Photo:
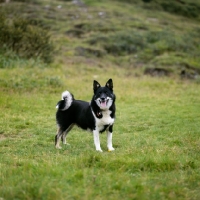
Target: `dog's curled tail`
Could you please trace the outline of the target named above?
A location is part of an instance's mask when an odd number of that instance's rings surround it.
[[[74,99],[73,93],[72,95],[69,91],[64,91],[62,94],[62,100],[57,103],[56,107],[58,110],[62,110],[63,111],[68,109],[71,105]]]

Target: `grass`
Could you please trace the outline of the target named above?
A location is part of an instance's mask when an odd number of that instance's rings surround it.
[[[12,88],[9,84],[1,88],[1,96],[0,100],[1,110],[0,116],[1,120],[0,143],[1,152],[0,156],[1,170],[0,195],[2,199],[119,199],[123,198],[128,199],[198,199],[200,195],[199,191],[200,177],[199,169],[200,165],[199,159],[200,155],[199,138],[199,85],[195,83],[185,82],[178,80],[143,77],[135,78],[127,77],[128,69],[94,68],[83,65],[78,65],[75,71],[71,65],[67,68],[51,68],[45,69],[40,77],[34,76],[35,81],[44,79],[51,74],[58,77],[61,85],[53,85],[54,89],[42,82],[40,87],[30,88],[28,82],[21,88]],[[97,75],[96,79],[103,83],[112,76],[117,97],[117,115],[113,140],[116,152],[106,152],[106,134],[101,134],[102,153],[95,152],[92,135],[77,128],[73,129],[68,136],[69,145],[65,146],[60,150],[54,149],[54,137],[56,132],[55,117],[55,105],[60,98],[60,93],[66,88],[73,92],[76,98],[90,100],[92,93],[92,79]],[[5,69],[0,70],[1,76],[6,69],[8,78],[21,68]],[[41,68],[34,68],[35,74],[41,74]],[[26,69],[20,74],[26,76],[30,69]],[[68,74],[67,78],[62,76],[62,71]],[[27,81],[33,81],[31,76]],[[105,76],[105,71],[110,77]],[[76,76],[78,70],[80,76]]]
[[[55,62],[50,65],[45,65],[40,61],[21,59],[14,55],[9,58],[9,53],[0,56],[0,167],[0,200],[21,199],[81,199],[85,200],[122,199],[164,199],[196,200],[200,198],[200,139],[199,134],[200,120],[200,95],[199,79],[193,81],[182,79],[175,74],[169,77],[155,77],[143,76],[143,69],[147,66],[167,67],[178,72],[184,64],[195,68],[199,68],[198,46],[191,46],[192,51],[188,52],[180,46],[189,47],[183,43],[184,37],[188,37],[191,44],[198,44],[198,21],[184,18],[159,11],[152,11],[120,2],[105,1],[86,1],[86,7],[79,7],[66,1],[53,2],[46,0],[24,6],[20,3],[7,4],[16,7],[15,12],[21,9],[28,9],[27,13],[21,12],[26,16],[36,16],[50,29],[54,42],[59,53],[55,56]],[[100,153],[95,151],[92,134],[75,128],[70,132],[67,139],[69,144],[58,150],[54,148],[54,139],[56,132],[55,111],[56,103],[60,100],[61,94],[66,89],[73,93],[76,99],[91,100],[92,94],[92,83],[94,79],[103,84],[110,78],[114,80],[114,90],[117,97],[116,105],[117,109],[116,120],[114,127],[113,145],[116,150],[112,152],[107,152],[105,133],[101,135],[101,145],[104,152]],[[144,43],[145,49],[133,54],[116,56],[111,54],[106,54],[102,57],[96,57],[92,55],[80,56],[75,52],[77,47],[83,47],[102,50],[104,44],[112,44],[113,38],[122,39],[121,46],[123,50],[123,36],[125,32],[130,36],[130,41],[137,43],[137,39],[145,35],[144,41],[159,42],[150,44]],[[66,34],[67,31],[76,29],[81,27],[82,35],[76,36]],[[103,19],[99,17],[98,12],[106,13]],[[177,39],[173,47],[174,35]],[[61,10],[57,8],[58,4],[62,6]],[[75,18],[74,13],[78,14],[79,18]],[[130,34],[135,31],[135,37]],[[167,51],[174,48],[174,52]],[[109,43],[104,43],[107,38]],[[87,7],[87,12],[83,9]],[[88,16],[93,16],[92,20]],[[195,36],[191,36],[192,32]]]

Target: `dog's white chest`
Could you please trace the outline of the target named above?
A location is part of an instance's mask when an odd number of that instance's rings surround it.
[[[102,111],[102,113],[103,117],[99,119],[100,118],[96,118],[96,126],[97,126],[99,130],[104,129],[102,128],[106,125],[112,125],[114,122],[114,118],[111,118],[110,113],[111,115],[111,111],[109,110],[105,111]]]

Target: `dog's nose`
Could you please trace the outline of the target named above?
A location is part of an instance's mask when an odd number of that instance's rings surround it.
[[[106,96],[103,92],[100,97],[101,100],[104,101],[106,100]]]

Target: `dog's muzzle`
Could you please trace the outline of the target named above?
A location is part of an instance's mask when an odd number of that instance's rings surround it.
[[[100,102],[100,106],[103,108],[105,108],[106,107],[109,100],[109,99],[102,98],[98,101]]]

